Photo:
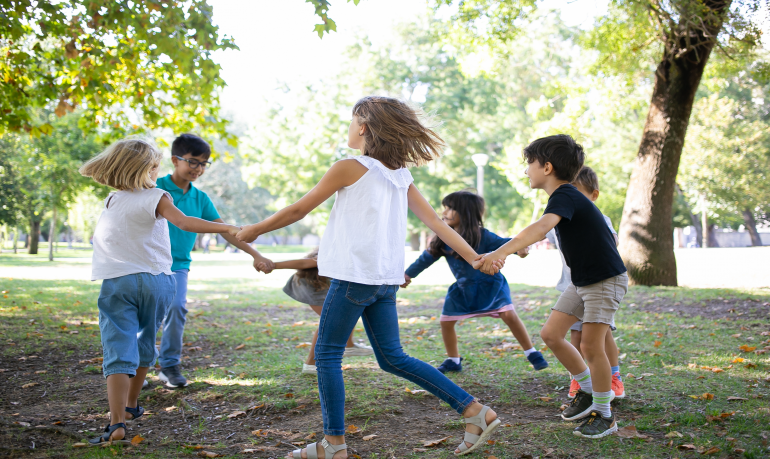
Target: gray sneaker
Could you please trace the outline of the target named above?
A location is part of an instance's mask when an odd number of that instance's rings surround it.
[[[172,388],[184,387],[188,385],[188,381],[181,373],[181,366],[179,365],[169,367],[161,368],[158,375],[159,380],[164,383],[167,387]]]

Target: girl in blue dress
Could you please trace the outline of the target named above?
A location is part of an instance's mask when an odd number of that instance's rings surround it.
[[[437,369],[443,373],[462,370],[455,325],[457,321],[477,317],[501,318],[524,350],[525,355],[536,370],[544,369],[549,365],[540,352],[534,349],[531,339],[524,325],[514,310],[507,280],[500,272],[491,277],[477,270],[460,257],[438,237],[434,236],[427,250],[406,270],[404,288],[424,270],[444,256],[457,281],[449,287],[440,319],[442,335],[448,357]],[[485,211],[484,198],[466,190],[448,194],[442,201],[444,208],[442,216],[443,221],[458,233],[480,254],[492,252],[511,239],[500,237],[483,227],[483,215]],[[519,256],[523,258],[528,253],[520,251]]]

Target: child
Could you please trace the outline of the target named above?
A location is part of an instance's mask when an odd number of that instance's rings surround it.
[[[527,330],[514,309],[507,280],[501,273],[489,276],[474,270],[472,266],[456,254],[439,237],[434,237],[428,249],[406,270],[404,288],[424,270],[444,256],[455,277],[459,281],[449,287],[440,319],[442,336],[448,357],[437,369],[443,373],[462,370],[455,325],[457,321],[473,317],[488,317],[501,318],[511,331],[524,350],[524,354],[536,370],[547,368],[548,364],[540,352],[534,349]],[[479,253],[486,253],[495,250],[510,240],[500,237],[483,227],[483,216],[485,209],[484,199],[476,194],[468,191],[459,191],[448,195],[441,201],[444,208],[442,219],[445,223],[462,236],[465,241]],[[526,248],[519,254],[526,257]]]
[[[311,307],[316,314],[321,315],[323,304],[330,286],[330,280],[325,277],[319,276],[317,264],[318,248],[316,248],[302,259],[274,262],[275,269],[297,269],[296,273],[290,277],[283,289],[284,293],[296,301],[307,304]],[[373,351],[371,347],[353,342],[353,333],[351,333],[345,348],[344,357],[373,355]],[[316,344],[318,331],[314,331],[308,356],[303,366],[302,374],[317,375],[314,349]],[[270,271],[266,264],[261,264],[257,267],[268,275]]]
[[[528,164],[526,171],[533,189],[542,189],[550,196],[543,216],[496,251],[481,258],[484,262],[481,270],[491,273],[506,256],[543,239],[548,231],[555,227],[560,248],[567,264],[571,269],[571,282],[558,300],[540,334],[542,338],[557,358],[580,383],[581,389],[562,414],[563,420],[587,419],[572,433],[589,438],[601,438],[618,430],[616,420],[610,409],[610,403],[614,396],[611,386],[611,366],[607,357],[604,344],[609,327],[628,286],[626,269],[618,253],[613,236],[598,208],[571,184],[584,162],[583,148],[568,135],[555,135],[536,140],[524,149],[523,154]],[[565,338],[567,330],[578,320],[583,320],[583,332],[581,342],[582,356]]]
[[[339,459],[346,451],[344,413],[345,395],[341,364],[346,342],[360,317],[381,368],[417,384],[447,403],[465,418],[466,435],[455,454],[466,454],[484,445],[500,423],[494,411],[476,402],[474,398],[430,365],[407,355],[400,344],[396,299],[397,287],[404,283],[404,247],[409,209],[444,241],[470,263],[478,256],[461,236],[444,223],[414,185],[407,166],[423,164],[438,157],[444,145],[443,140],[420,120],[418,111],[403,102],[393,98],[368,96],[355,103],[347,144],[363,154],[337,161],[313,189],[297,202],[259,223],[245,227],[238,235],[239,240],[252,241],[260,235],[286,226],[299,220],[336,193],[336,199],[320,246],[318,261],[319,275],[332,279],[322,310],[315,353],[325,439],[289,454],[289,459],[312,458]],[[497,273],[499,266],[490,262],[487,271]]]
[[[612,333],[616,328],[613,320],[610,326],[605,339],[605,350],[611,366],[612,378],[612,389],[617,399],[625,398],[624,386],[621,377],[618,356],[619,352]],[[593,202],[599,198],[599,186],[597,174],[589,167],[584,166],[572,183],[580,192]],[[582,333],[582,321],[578,321],[570,327],[570,342],[579,352]],[[562,276],[556,287],[560,292],[564,292],[570,282],[570,270],[561,254],[563,265]],[[581,386],[576,379],[571,378],[568,398],[574,398]],[[618,246],[618,238],[610,219],[603,215],[604,219],[613,235],[614,243]],[[548,233],[549,240],[553,240],[558,248],[558,242],[554,229]]]
[[[126,412],[132,420],[142,416],[144,409],[138,405],[138,397],[149,367],[156,359],[155,337],[166,307],[171,303],[175,293],[175,281],[171,271],[172,259],[167,220],[187,231],[236,234],[240,228],[186,216],[174,206],[169,194],[155,186],[162,154],[152,143],[139,139],[125,139],[115,143],[80,168],[80,174],[118,190],[107,197],[93,236],[92,280],[103,280],[98,300],[99,320],[103,350],[103,373],[106,379],[111,421],[102,435],[89,441],[92,446],[107,442],[127,443]]]
[[[188,275],[191,263],[191,252],[195,244],[196,234],[180,229],[169,221],[169,230],[173,263],[171,269],[176,280],[176,294],[164,317],[163,332],[161,339],[159,362],[161,368],[157,377],[170,388],[185,387],[188,383],[181,371],[181,358],[187,310]],[[173,141],[171,149],[171,159],[174,166],[174,172],[157,180],[158,188],[167,191],[173,199],[174,205],[187,215],[214,222],[224,223],[216,209],[206,193],[193,186],[193,182],[201,176],[211,164],[209,160],[211,153],[210,145],[199,137],[191,134],[182,134]],[[270,267],[272,262],[262,256],[248,244],[244,244],[228,234],[223,234],[224,239],[253,257],[255,269],[261,262]]]

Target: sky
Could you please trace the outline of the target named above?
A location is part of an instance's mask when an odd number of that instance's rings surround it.
[[[225,114],[233,117],[236,122],[250,126],[264,108],[265,100],[278,93],[285,84],[305,83],[335,74],[343,59],[344,50],[365,32],[375,45],[389,40],[392,36],[395,24],[411,21],[429,13],[424,0],[361,0],[358,6],[344,0],[332,0],[329,14],[337,25],[337,31],[319,38],[313,29],[318,20],[311,5],[303,0],[210,0],[214,13],[214,23],[220,27],[220,33],[233,37],[240,50],[219,52],[213,57],[222,67],[222,76],[228,85],[222,93],[221,102]],[[545,0],[540,7],[561,9],[563,18],[570,25],[591,26],[594,16],[606,11],[606,0]]]

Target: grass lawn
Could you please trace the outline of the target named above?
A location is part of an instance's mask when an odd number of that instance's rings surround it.
[[[100,366],[101,351],[96,304],[100,283],[74,280],[33,280],[2,277],[0,287],[0,457],[110,457],[121,455],[155,458],[196,457],[204,451],[226,457],[283,457],[290,448],[319,439],[322,425],[315,379],[299,373],[317,317],[305,306],[288,299],[279,288],[247,279],[217,279],[191,281],[184,368],[192,383],[185,389],[167,390],[152,375],[140,402],[150,413],[129,427],[129,436],[140,435],[144,440],[132,447],[74,448],[74,444],[96,435],[107,422],[106,390]],[[457,327],[466,371],[451,378],[498,412],[504,426],[476,457],[770,457],[770,418],[770,290],[705,289],[632,287],[616,318],[627,399],[613,403],[625,437],[613,436],[600,440],[584,440],[570,434],[575,425],[558,418],[570,382],[565,369],[546,351],[551,368],[534,373],[502,321],[491,319],[470,320]],[[463,436],[459,416],[433,396],[409,392],[420,388],[379,370],[373,357],[358,357],[344,360],[347,395],[348,453],[364,458],[448,458]],[[436,365],[444,358],[438,320],[445,286],[413,285],[398,292],[402,342],[408,353]],[[532,334],[536,336],[558,294],[553,288],[511,284],[517,310]],[[59,253],[56,269],[67,270],[82,262]],[[423,442],[447,438],[433,447]],[[13,262],[4,256],[0,262],[7,267]],[[361,330],[355,339],[366,339]]]

